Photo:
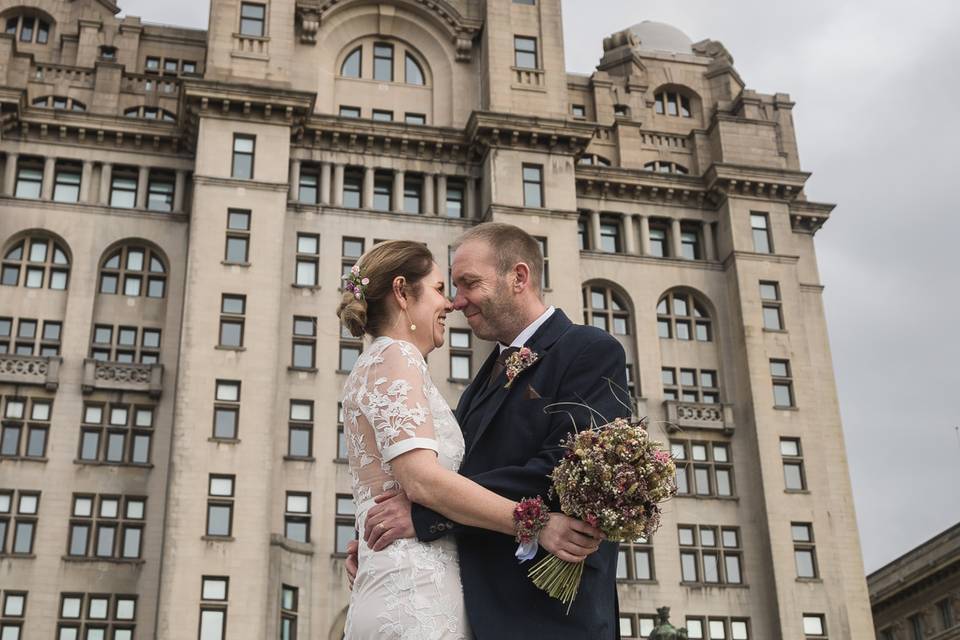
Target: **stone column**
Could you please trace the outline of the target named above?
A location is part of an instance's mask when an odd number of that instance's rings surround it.
[[[436,212],[438,216],[445,217],[447,214],[447,176],[444,174],[438,174],[436,177],[437,181],[436,190],[437,205]]]
[[[46,157],[45,159],[42,181],[41,200],[52,200],[53,193],[56,158],[54,157]]]
[[[299,188],[301,168],[301,160],[297,159],[290,159],[289,180],[289,191],[288,198],[290,201],[297,202],[299,201]]]
[[[423,213],[426,215],[435,215],[435,205],[434,182],[435,178],[433,174],[424,174],[423,181]]]
[[[477,217],[477,207],[475,203],[476,193],[476,180],[472,177],[468,177],[466,180],[466,184],[463,207],[463,217],[466,219],[472,219]]]
[[[108,163],[102,163],[101,167],[100,186],[98,202],[104,206],[109,206],[110,202],[110,193],[112,178],[112,164]]]
[[[186,170],[177,170],[175,176],[174,198],[173,209],[173,213],[184,213],[184,203],[186,176]]]
[[[375,174],[375,168],[371,166],[365,167],[362,194],[362,208],[369,209],[373,209],[373,201]]]
[[[671,222],[671,257],[678,258],[682,257],[681,228],[681,224],[679,219],[674,218]]]
[[[717,259],[714,242],[713,223],[709,222],[704,222],[702,228],[702,232],[704,244],[704,256],[707,261],[713,261]]]
[[[139,169],[136,199],[136,209],[145,209],[147,205],[147,193],[149,177],[149,167],[145,166],[141,166]]]
[[[598,251],[601,250],[601,234],[600,215],[598,211],[589,211],[591,231],[590,232],[590,249]]]
[[[11,196],[15,195],[16,185],[16,180],[18,160],[18,153],[7,153],[4,176],[4,194]]]
[[[627,213],[623,215],[623,231],[625,240],[624,247],[626,253],[630,255],[636,255],[637,252],[634,223],[634,218],[633,214]]]
[[[640,225],[640,255],[646,256],[651,254],[650,246],[650,235],[649,218],[644,215],[638,216]]]
[[[320,168],[320,179],[319,190],[320,188],[319,199],[321,205],[329,205],[331,201],[330,197],[331,185],[331,168],[329,162],[322,162]]]
[[[334,165],[332,191],[331,189],[332,203],[335,206],[342,206],[343,202],[344,178],[344,166],[341,162]]]
[[[93,161],[85,160],[82,165],[82,170],[79,197],[79,202],[84,203],[90,203],[90,188],[92,179],[93,167]]]
[[[391,209],[395,212],[404,212],[405,171],[401,170],[394,170]]]

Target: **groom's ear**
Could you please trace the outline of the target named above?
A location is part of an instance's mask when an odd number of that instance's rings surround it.
[[[525,262],[519,262],[514,265],[513,274],[513,287],[518,293],[530,285],[530,268]]]

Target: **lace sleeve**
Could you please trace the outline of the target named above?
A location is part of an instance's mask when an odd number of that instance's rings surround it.
[[[425,364],[422,357],[413,345],[403,342],[395,342],[386,347],[368,373],[364,400],[361,404],[362,413],[372,427],[383,461],[388,462],[404,453],[416,449],[426,449],[439,452],[434,432],[433,418],[424,392]]]

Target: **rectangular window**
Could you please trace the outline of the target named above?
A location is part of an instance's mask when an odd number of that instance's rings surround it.
[[[292,367],[296,369],[315,370],[316,337],[316,317],[295,316],[293,323]]]
[[[243,2],[241,6],[240,34],[245,36],[260,37],[265,37],[265,23],[266,5],[257,3]]]
[[[381,211],[390,211],[391,207],[393,186],[393,176],[389,173],[378,171],[374,173],[373,198],[373,209]]]
[[[314,427],[314,419],[313,415],[314,405],[312,401],[304,400],[290,400],[288,449],[287,456],[293,458],[313,458],[313,450],[312,450]]]
[[[40,493],[31,492],[5,490],[0,492],[0,555],[6,554],[21,555],[32,555],[39,505]],[[8,541],[7,530],[12,534]],[[10,515],[14,516],[11,520]]]
[[[802,619],[804,636],[808,638],[822,638],[826,636],[826,628],[823,614],[816,614],[804,613]]]
[[[379,81],[392,82],[394,79],[393,61],[394,55],[394,49],[391,44],[381,43],[374,43],[374,79]]]
[[[814,579],[818,577],[818,573],[812,524],[808,523],[791,523],[791,532],[794,545],[795,564],[798,578]]]
[[[297,635],[298,602],[299,596],[297,588],[283,584],[281,587],[281,617],[280,640],[297,640]]]
[[[454,329],[450,329],[450,375],[451,379],[465,382],[471,380],[472,364],[472,335],[470,331]]]
[[[319,167],[311,164],[305,164],[301,166],[299,178],[297,197],[297,201],[306,204],[319,204]]]
[[[310,493],[286,492],[286,508],[284,518],[284,534],[286,538],[297,542],[310,543]]]
[[[19,158],[17,166],[17,175],[15,189],[15,197],[27,199],[39,199],[42,193],[43,169],[43,164],[38,160],[30,158]]]
[[[245,318],[245,309],[246,295],[222,294],[219,340],[219,347],[239,348],[243,346]]]
[[[342,200],[342,206],[349,208],[360,208],[362,203],[362,195],[364,175],[362,170],[354,168],[347,168],[344,173],[344,178]]]
[[[550,284],[549,260],[548,245],[548,239],[545,237],[535,237],[540,249],[543,259],[543,272],[541,282],[541,288],[545,290],[550,290]]]
[[[423,178],[418,175],[411,175],[407,174],[404,179],[404,200],[403,209],[406,213],[417,214],[422,213],[423,187]]]
[[[536,165],[524,164],[522,170],[524,206],[529,207],[539,208],[544,206],[543,179],[543,169],[542,165]]]
[[[224,262],[238,264],[247,264],[249,260],[250,228],[251,212],[247,210],[229,209],[228,214]]]
[[[619,221],[608,218],[601,218],[600,231],[600,250],[609,253],[619,253],[621,249],[620,228]]]
[[[717,371],[705,369],[680,369],[678,378],[674,368],[667,367],[662,369],[661,374],[666,399],[693,403],[716,404],[720,402],[720,392]],[[657,324],[660,337],[667,338],[671,337],[669,321],[660,319]],[[677,321],[677,337],[681,339],[689,339],[689,323]],[[675,305],[679,305],[683,300],[675,299]]]
[[[349,543],[358,538],[357,532],[355,526],[355,517],[356,513],[355,506],[352,496],[344,494],[336,494],[336,501],[335,524],[335,554],[341,555],[346,554],[346,548]]]
[[[348,275],[352,267],[363,254],[365,249],[365,240],[362,238],[342,237],[342,275]]]
[[[783,462],[784,472],[785,487],[787,491],[806,491],[805,474],[800,439],[792,438],[781,438],[780,443],[781,453]]]
[[[515,67],[523,69],[538,69],[537,39],[532,37],[514,36],[515,54]]]
[[[339,116],[346,118],[361,118],[361,109],[358,107],[341,105],[339,109]]]
[[[85,403],[83,409],[78,460],[86,462],[98,461],[109,464],[149,464],[151,459],[151,445],[154,422],[154,408],[147,406],[134,406],[117,403],[107,405],[96,403]]]
[[[46,447],[52,411],[52,400],[46,399],[7,396],[5,410],[3,414],[3,426],[0,432],[0,457],[4,457],[42,460],[46,460]]]
[[[224,640],[226,631],[227,605],[229,589],[229,578],[225,576],[202,576],[201,589],[201,599],[199,629],[198,640]]]
[[[75,203],[79,201],[82,173],[82,169],[79,164],[66,162],[57,162],[55,172],[53,198],[54,202]]]
[[[252,180],[254,176],[255,136],[235,134],[233,140],[233,152],[231,176],[236,179]]]
[[[656,257],[666,257],[670,256],[668,241],[668,231],[666,226],[661,224],[651,223],[649,228],[650,248],[649,246],[650,255]]]
[[[108,640],[133,640],[135,632],[136,623],[137,595],[106,594],[61,593],[56,640]],[[81,635],[81,629],[85,635]]]
[[[152,211],[167,212],[173,212],[175,184],[175,177],[174,173],[155,170],[151,170],[149,174],[147,200],[147,209]]]
[[[586,110],[584,105],[575,104],[571,106],[571,113],[574,118],[579,119],[586,119]]]
[[[777,408],[790,408],[795,407],[795,402],[791,369],[789,360],[780,360],[770,359],[770,366],[774,398],[774,406]]]
[[[295,281],[296,286],[313,287],[318,286],[319,250],[319,236],[315,234],[297,233],[297,247]]]
[[[589,223],[588,219],[585,215],[581,215],[578,220],[578,250],[583,251],[589,249],[590,243]]]
[[[453,218],[464,218],[465,187],[463,181],[453,180],[448,180],[447,184],[446,205],[446,217]]]
[[[161,62],[160,58],[156,57],[147,57],[145,63],[145,71],[152,72],[159,71]]]
[[[236,380],[223,380],[217,379],[215,385],[214,421],[213,430],[213,439],[236,440],[238,436],[238,431],[240,404],[241,382]]]
[[[114,167],[111,178],[110,206],[118,208],[132,208],[136,207],[138,187],[138,172],[135,168],[123,167]]]
[[[763,325],[765,330],[780,331],[784,329],[782,310],[782,303],[779,286],[778,282],[766,281],[760,281],[760,294],[762,302]]]
[[[346,462],[348,458],[348,451],[347,440],[344,428],[343,419],[343,412],[342,403],[337,403],[337,455],[336,462]]]
[[[689,583],[701,583],[721,585],[742,583],[741,563],[742,553],[739,528],[733,528],[699,525],[678,525],[682,581]]]
[[[703,497],[730,497],[734,495],[732,460],[729,443],[678,441],[671,441],[670,447],[676,466],[678,495],[695,495]],[[664,369],[664,373],[668,372],[673,373],[673,369]]]
[[[406,112],[404,120],[406,124],[422,125],[426,125],[426,118],[425,114]]]
[[[196,74],[197,66],[197,62],[193,61],[184,60],[181,65],[181,73],[185,75],[192,75]]]
[[[374,121],[391,122],[394,120],[393,111],[386,110],[374,109],[372,112],[372,118]]]
[[[769,226],[769,216],[765,213],[751,213],[750,217],[753,237],[754,251],[758,253],[771,253],[773,252]]]
[[[211,474],[209,478],[207,512],[206,535],[216,537],[232,537],[232,517],[233,516],[235,475],[219,475]]]
[[[631,542],[621,542],[619,548],[617,575],[617,580],[646,581],[655,581],[653,558],[654,558],[652,546],[646,539],[641,538]]]
[[[681,227],[681,257],[690,260],[698,260],[702,259],[702,251],[700,241],[700,232],[698,228],[685,225]]]
[[[137,497],[83,494],[74,494],[69,531],[68,554],[75,557],[104,558],[135,560],[141,557],[142,536],[145,525],[145,497]]]

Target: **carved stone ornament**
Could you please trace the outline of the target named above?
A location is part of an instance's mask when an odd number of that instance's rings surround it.
[[[669,623],[669,619],[670,607],[662,607],[657,610],[659,619],[657,625],[648,637],[651,640],[687,640],[687,632],[684,628],[679,630]]]

